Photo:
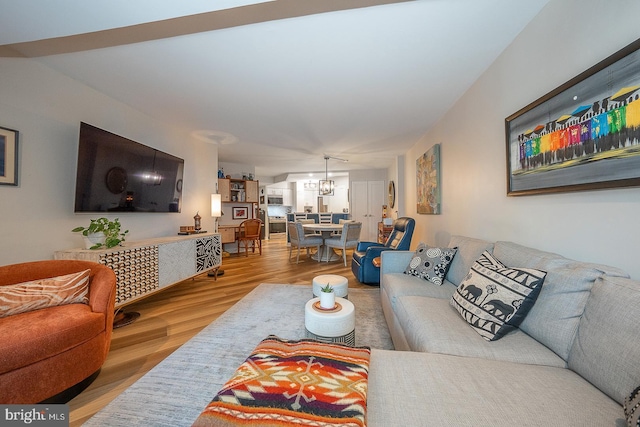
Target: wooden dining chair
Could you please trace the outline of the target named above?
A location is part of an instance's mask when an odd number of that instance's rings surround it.
[[[256,245],[259,249],[259,254],[262,255],[261,236],[262,221],[259,219],[249,219],[242,222],[239,227],[239,234],[237,239],[238,255],[240,255],[240,243],[244,246],[246,256],[248,257],[249,244],[252,246],[252,252],[255,253]]]

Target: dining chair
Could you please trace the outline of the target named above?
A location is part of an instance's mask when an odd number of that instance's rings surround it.
[[[344,222],[341,236],[335,236],[325,239],[324,240],[324,245],[330,248],[342,249],[342,255],[345,267],[347,266],[346,257],[346,249],[350,248],[354,248],[357,246],[360,236],[362,226],[362,222]],[[327,263],[329,259],[327,256]]]
[[[355,220],[351,219],[339,219],[339,224],[341,224],[341,225],[348,222],[356,222]],[[340,231],[336,231],[332,234],[335,236],[339,236],[342,234],[342,230],[338,230]]]
[[[324,224],[328,224],[332,223],[332,213],[319,213],[319,223]]]
[[[292,250],[295,245],[297,249],[296,263],[299,263],[300,248],[306,248],[307,256],[309,258],[309,248],[314,246],[317,247],[318,261],[319,263],[321,256],[320,247],[323,243],[323,239],[321,236],[309,235],[305,235],[303,224],[299,222],[288,222],[288,231],[290,242],[290,246],[289,259],[291,259]]]
[[[262,255],[261,236],[262,221],[259,219],[249,219],[242,222],[239,227],[239,233],[237,241],[238,250],[238,255],[240,255],[240,244],[242,243],[245,249],[245,256],[248,256],[248,248],[251,243],[253,253],[255,253],[256,245],[259,249],[259,254]]]

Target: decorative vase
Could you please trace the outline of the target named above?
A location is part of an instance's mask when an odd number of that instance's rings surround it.
[[[335,293],[333,292],[320,292],[320,307],[324,309],[333,309],[335,306]]]
[[[102,232],[98,232],[94,233],[90,233],[86,236],[82,236],[85,244],[85,249],[90,249],[94,246],[98,244],[103,245],[105,244],[106,237],[104,233]]]
[[[199,232],[201,229],[201,216],[199,216],[199,212],[198,211],[194,217],[194,228],[196,232]]]

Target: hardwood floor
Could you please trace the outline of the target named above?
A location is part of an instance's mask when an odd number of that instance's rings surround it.
[[[289,261],[289,249],[283,234],[263,242],[263,254],[232,255],[223,259],[224,275],[215,280],[204,274],[188,280],[125,307],[124,312],[140,312],[140,318],[131,324],[114,330],[110,352],[99,376],[89,387],[69,403],[71,427],[79,426],[133,383],[262,282],[310,285],[314,276],[321,274],[338,274],[348,278],[350,288],[371,288],[356,281],[350,270],[351,251],[347,251],[347,267],[340,261],[319,263],[306,257],[305,252],[301,252],[299,265],[295,261],[295,248]]]

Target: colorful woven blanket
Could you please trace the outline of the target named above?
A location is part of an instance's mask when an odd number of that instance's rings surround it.
[[[265,426],[309,426],[364,427],[366,423],[366,399],[370,351],[369,347],[351,347],[341,344],[329,344],[307,339],[296,341],[283,340],[275,336],[269,336],[261,342],[207,406],[194,423],[193,427],[254,425]]]

